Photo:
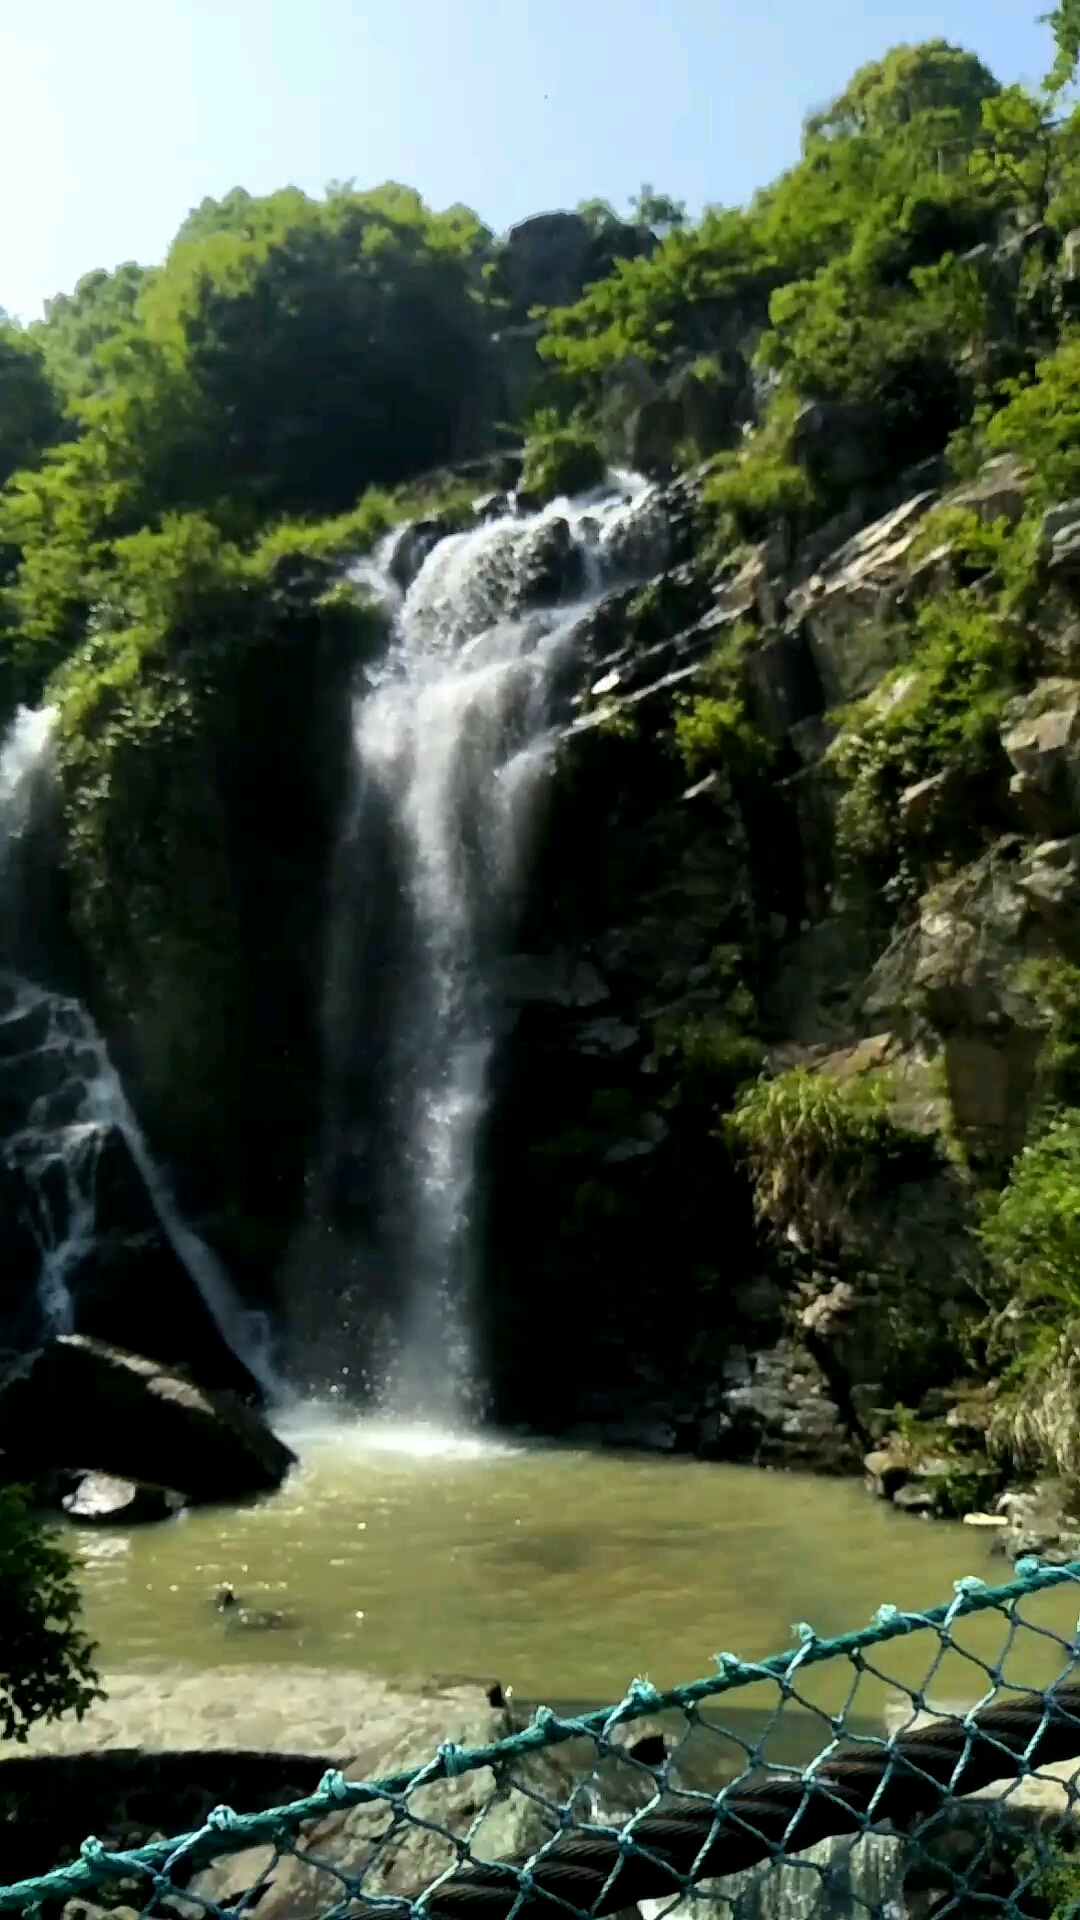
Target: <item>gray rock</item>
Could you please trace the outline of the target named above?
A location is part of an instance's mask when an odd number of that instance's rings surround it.
[[[123,1526],[156,1522],[171,1517],[183,1504],[182,1497],[157,1487],[141,1486],[136,1483],[98,1472],[83,1474],[74,1491],[64,1496],[61,1503],[69,1518],[84,1524]]]
[[[881,1448],[868,1453],[863,1461],[868,1489],[878,1498],[890,1500],[906,1485],[910,1477],[910,1469],[899,1453],[889,1448]]]
[[[1045,836],[1067,832],[1080,821],[1080,682],[1066,679],[1046,679],[1039,682],[1030,694],[1012,703],[1002,737],[1003,748],[1014,770],[1010,785],[1010,793],[1028,825]]]
[[[893,1505],[902,1510],[918,1516],[930,1516],[937,1512],[937,1502],[933,1490],[921,1480],[915,1479],[895,1489],[892,1498]]]
[[[557,1811],[583,1767],[580,1746],[577,1752],[557,1748],[522,1761],[503,1784],[486,1767],[412,1791],[408,1797],[409,1821],[391,1807],[361,1807],[328,1816],[305,1833],[306,1860],[287,1855],[279,1864],[258,1906],[264,1920],[313,1920],[334,1905],[340,1894],[339,1873],[362,1880],[365,1896],[419,1895],[458,1858],[458,1843],[467,1840],[472,1859],[488,1862],[529,1856],[559,1827]],[[261,1847],[199,1873],[190,1889],[197,1899],[222,1904],[253,1885],[272,1862],[272,1850]],[[362,1758],[346,1769],[346,1778],[361,1779],[420,1766],[430,1758],[434,1743],[429,1734]],[[506,1715],[490,1710],[442,1728],[438,1737],[469,1746],[486,1744],[506,1733]]]
[[[394,539],[387,570],[402,593],[406,592],[416,577],[427,557],[448,531],[446,523],[438,518],[409,521],[399,531]]]
[[[1064,927],[1080,914],[1080,834],[1061,839],[1046,841],[1034,848],[1025,862],[1017,883],[1038,912],[1052,923]]]
[[[1021,463],[1010,453],[988,461],[975,480],[952,491],[946,497],[946,505],[972,510],[985,525],[1001,518],[1016,526],[1022,516],[1025,505],[1025,474]]]
[[[645,1112],[640,1117],[637,1134],[618,1139],[607,1148],[603,1156],[605,1162],[611,1164],[619,1163],[649,1155],[667,1139],[669,1128],[660,1115],[653,1112]]]
[[[1044,543],[1049,546],[1061,532],[1072,528],[1080,523],[1080,500],[1071,500],[1059,504],[1047,510],[1042,517],[1041,526],[1041,536]]]
[[[598,970],[589,962],[556,950],[550,954],[521,954],[508,956],[500,972],[502,990],[509,1003],[516,1006],[542,1004],[586,1008],[601,1004],[611,996]]]
[[[640,1028],[628,1025],[615,1017],[609,1017],[592,1021],[582,1028],[575,1042],[576,1050],[586,1055],[601,1056],[616,1056],[628,1051],[640,1042],[641,1036]]]

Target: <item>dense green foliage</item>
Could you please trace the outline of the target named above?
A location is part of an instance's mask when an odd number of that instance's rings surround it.
[[[997,1281],[990,1346],[991,1359],[1003,1371],[1003,1390],[991,1435],[992,1443],[1024,1469],[1053,1472],[1075,1485],[1080,1479],[1080,1426],[1076,1414],[1080,1369],[1080,1110],[1066,1109],[1019,1154],[1002,1193],[988,1197],[981,1232]]]
[[[79,1718],[100,1694],[93,1667],[94,1649],[79,1628],[80,1597],[74,1577],[71,1557],[52,1529],[32,1512],[27,1494],[18,1487],[0,1486],[0,1738],[24,1741],[33,1724],[74,1712]]]
[[[840,1079],[799,1066],[774,1077],[762,1077],[743,1093],[727,1122],[728,1137],[750,1171],[757,1217],[778,1237],[794,1231],[801,1249],[819,1252],[832,1248],[845,1217],[899,1171],[923,1170],[935,1161],[934,1143],[895,1116],[888,1077],[879,1073]]]
[[[27,336],[5,336],[0,354],[0,482],[21,467],[0,501],[0,541],[7,556],[8,678],[31,697],[79,639],[116,563],[118,544],[170,514],[200,511],[233,537],[248,542],[278,516],[347,513],[368,489],[392,487],[481,446],[498,411],[498,384],[484,312],[481,276],[490,237],[463,209],[433,215],[414,193],[392,185],[365,195],[338,188],[318,203],[291,189],[260,201],[239,193],[192,215],[160,269],[90,275]]]
[[[1057,331],[1044,271],[1062,236],[1080,215],[1080,115],[1059,111],[1056,96],[1001,86],[977,57],[940,40],[897,48],[860,70],[832,105],[806,122],[801,159],[744,209],[710,208],[697,226],[674,225],[650,257],[623,261],[574,305],[550,315],[541,350],[558,376],[567,405],[602,410],[609,381],[628,361],[644,362],[661,375],[713,354],[730,380],[733,350],[751,356],[759,379],[771,380],[780,418],[739,455],[738,468],[722,474],[715,496],[725,510],[744,502],[751,513],[827,513],[850,482],[791,454],[790,429],[799,404],[816,400],[868,422],[879,471],[895,469],[937,451],[1008,378],[1025,377]],[[1030,250],[1000,246],[1031,221],[1046,221],[1048,235]]]
[[[575,422],[561,423],[557,415],[549,411],[538,414],[530,424],[518,493],[523,503],[540,506],[557,497],[585,493],[605,480],[606,464],[594,434]]]

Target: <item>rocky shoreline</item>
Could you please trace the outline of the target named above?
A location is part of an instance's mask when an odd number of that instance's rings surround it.
[[[446,1739],[468,1747],[496,1741],[512,1728],[510,1716],[477,1689],[430,1686],[396,1690],[363,1676],[279,1670],[272,1674],[217,1673],[212,1679],[175,1673],[110,1678],[110,1704],[90,1710],[78,1749],[75,1729],[38,1729],[30,1753],[0,1757],[0,1882],[8,1883],[73,1859],[88,1829],[111,1850],[128,1850],[200,1827],[216,1805],[251,1811],[306,1796],[329,1764],[354,1781],[394,1774],[424,1763]],[[258,1845],[193,1870],[178,1862],[162,1912],[184,1916],[204,1900],[231,1906],[258,1885],[260,1907],[284,1920],[313,1919],[328,1903],[340,1871],[364,1878],[365,1893],[416,1895],[452,1863],[461,1841],[475,1860],[523,1859],[556,1831],[571,1795],[575,1822],[620,1823],[653,1796],[660,1767],[668,1790],[716,1793],[744,1764],[709,1737],[687,1743],[678,1715],[636,1721],[617,1731],[604,1760],[592,1741],[578,1740],[515,1761],[499,1783],[486,1767],[410,1793],[411,1823],[398,1827],[389,1811],[365,1807],[323,1816],[305,1833],[303,1847],[320,1865]],[[962,1875],[975,1873],[984,1892],[1008,1885],[1016,1856],[1040,1834],[1070,1848],[1076,1833],[1079,1760],[1044,1766],[1026,1780],[994,1782],[929,1821],[913,1860],[893,1834],[870,1835],[850,1854],[851,1840],[823,1841],[806,1857],[832,1881],[850,1881],[856,1894],[878,1879],[904,1894],[907,1911],[925,1912]],[[804,1866],[777,1860],[764,1869],[704,1888],[715,1898],[740,1893],[775,1902],[782,1876],[797,1899]],[[66,1906],[68,1920],[140,1911],[146,1886],[132,1875]],[[958,1710],[951,1705],[896,1700],[878,1728],[858,1726],[861,1738],[896,1735]],[[154,1705],[165,1706],[177,1744],[163,1743]],[[261,1737],[257,1748],[230,1744],[255,1730]]]

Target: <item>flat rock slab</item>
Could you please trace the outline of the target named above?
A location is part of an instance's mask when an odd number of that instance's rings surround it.
[[[297,1667],[237,1667],[197,1671],[169,1668],[111,1673],[102,1680],[108,1699],[93,1706],[80,1723],[72,1718],[34,1728],[25,1746],[0,1742],[0,1763],[26,1755],[66,1755],[138,1748],[153,1752],[230,1751],[318,1755],[337,1765],[377,1758],[410,1738],[429,1742],[432,1754],[453,1724],[490,1727],[499,1717],[488,1707],[483,1687],[392,1686],[368,1674]]]

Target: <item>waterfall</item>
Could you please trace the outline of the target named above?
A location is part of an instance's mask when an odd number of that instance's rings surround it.
[[[86,1008],[77,1000],[48,990],[18,975],[16,953],[0,976],[0,1199],[29,1231],[40,1255],[34,1315],[23,1302],[22,1326],[26,1335],[69,1332],[78,1324],[72,1285],[98,1238],[99,1173],[110,1142],[120,1140],[146,1203],[141,1212],[157,1225],[227,1345],[265,1389],[272,1385],[265,1318],[243,1310],[215,1253],[182,1218],[153,1159],[102,1038]],[[17,920],[19,845],[31,824],[34,792],[47,771],[54,713],[49,709],[18,712],[0,749],[0,908],[6,928]]]
[[[468,1410],[474,1389],[469,1299],[473,1277],[475,1159],[492,1053],[499,1031],[498,963],[506,951],[528,866],[537,806],[550,758],[559,689],[598,596],[613,581],[654,565],[667,534],[654,492],[639,481],[616,481],[585,501],[556,503],[533,517],[511,514],[436,542],[402,593],[400,550],[393,539],[356,576],[379,591],[394,624],[387,658],[356,695],[353,722],[355,789],[327,1003],[330,1114],[326,1203],[338,1233],[363,1243],[357,1284],[371,1314],[373,1301],[397,1326],[374,1369],[384,1411],[451,1420]]]

